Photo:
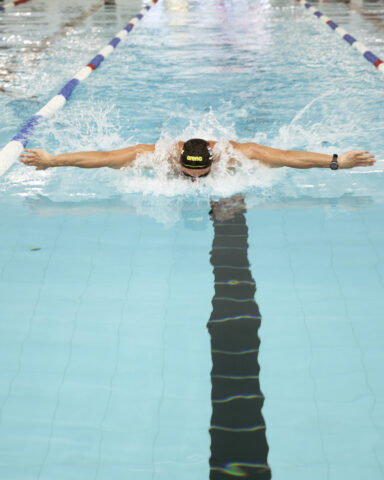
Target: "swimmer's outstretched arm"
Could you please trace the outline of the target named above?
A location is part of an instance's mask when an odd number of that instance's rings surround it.
[[[257,160],[270,167],[290,167],[299,169],[318,168],[329,168],[332,159],[332,155],[310,152],[300,151],[282,150],[259,145],[255,143],[246,143],[230,142],[234,148],[242,153],[246,156],[251,159]],[[338,157],[339,168],[346,169],[364,166],[372,166],[375,162],[375,157],[367,151],[350,151],[342,154]]]
[[[155,145],[150,145],[140,144],[135,146],[129,147],[123,149],[111,151],[97,151],[81,152],[53,155],[46,151],[41,149],[25,149],[24,153],[20,155],[20,161],[26,165],[31,166],[35,166],[37,170],[44,170],[48,168],[68,166],[72,166],[82,168],[93,168],[108,167],[118,169],[132,164],[138,155],[148,152],[155,152]]]

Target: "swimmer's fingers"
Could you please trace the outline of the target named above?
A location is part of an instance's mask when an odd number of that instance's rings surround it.
[[[48,168],[47,166],[39,164],[35,159],[21,159],[20,157],[20,162],[28,166],[36,166],[36,170],[44,170]]]
[[[35,163],[35,159],[33,158],[24,157],[20,156],[20,162],[25,164],[26,165],[34,165]]]
[[[38,149],[25,149],[25,151],[21,154],[19,158],[20,162],[26,165],[31,166],[36,166],[36,170],[44,170],[50,166],[49,163],[51,156],[49,153],[44,150]]]
[[[35,154],[43,150],[39,149],[29,149],[25,148],[24,150],[24,154]]]
[[[360,159],[373,159],[376,157],[372,154],[371,154],[367,151],[363,151],[361,152],[355,152],[356,157]]]
[[[32,164],[32,162],[38,158],[38,154],[37,150],[27,149],[19,156],[21,162],[28,165]]]
[[[30,154],[26,154],[24,153],[20,155],[19,158],[21,161],[25,162],[34,158],[34,155]]]
[[[375,156],[366,151],[362,151],[364,152],[357,152],[356,159],[356,166],[372,166],[376,161]]]
[[[375,161],[375,156],[371,154],[367,151],[350,151],[346,152],[340,156],[339,162],[340,168],[351,168],[359,166],[370,166],[374,164],[376,160]]]
[[[43,150],[37,149],[25,149],[23,153],[19,156],[22,157],[35,157],[39,155],[39,153],[44,152]]]
[[[38,158],[42,158],[49,157],[50,155],[48,152],[42,149],[25,149],[23,153],[19,156],[21,157],[34,158],[34,157]]]
[[[356,162],[356,166],[371,166],[375,164],[376,160],[363,160]]]

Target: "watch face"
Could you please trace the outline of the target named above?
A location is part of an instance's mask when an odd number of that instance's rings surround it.
[[[336,162],[338,161],[332,161],[330,165],[330,168],[333,170],[337,170],[339,167],[338,163]]]

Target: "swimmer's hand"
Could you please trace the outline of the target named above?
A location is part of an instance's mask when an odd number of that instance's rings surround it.
[[[20,155],[20,162],[28,166],[35,166],[37,170],[44,170],[50,167],[55,166],[53,161],[54,157],[53,155],[46,151],[41,149],[25,149],[24,153]]]
[[[355,167],[363,167],[372,166],[376,161],[375,156],[371,154],[367,151],[351,151],[343,153],[338,160],[339,168],[343,169],[347,169]]]

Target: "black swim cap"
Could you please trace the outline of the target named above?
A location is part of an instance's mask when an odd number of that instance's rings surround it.
[[[191,139],[184,143],[184,144],[181,156],[181,162],[184,167],[192,169],[202,169],[210,167],[212,163],[212,155],[209,147],[209,143],[205,140],[201,139]]]

